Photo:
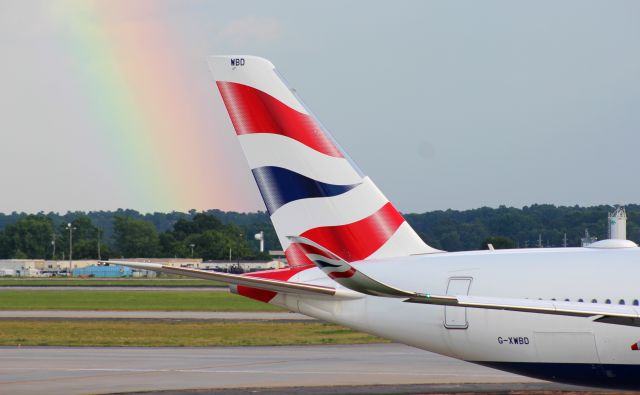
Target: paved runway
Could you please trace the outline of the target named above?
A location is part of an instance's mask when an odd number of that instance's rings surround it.
[[[327,386],[356,386],[453,383],[543,383],[538,381],[447,358],[399,344],[378,344],[373,345],[270,347],[170,348],[0,348],[0,389],[6,394],[76,394],[209,388]]]
[[[11,319],[13,318],[24,319],[132,319],[177,320],[201,320],[224,321],[228,320],[247,321],[304,321],[315,320],[312,318],[301,314],[285,312],[209,312],[187,311],[79,311],[57,310],[0,310],[0,319]]]

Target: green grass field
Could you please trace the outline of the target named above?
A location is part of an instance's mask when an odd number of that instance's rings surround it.
[[[153,291],[75,291],[69,290],[61,291],[53,290],[17,291],[10,290],[0,292],[0,310],[86,310],[153,311],[277,311],[282,310],[277,307],[225,292]]]
[[[236,323],[128,321],[58,320],[50,321],[0,320],[0,346],[144,346],[151,347],[172,346],[185,347],[293,345],[324,344],[350,344],[387,342],[382,339],[335,325],[314,322],[310,323],[254,323],[250,322]]]
[[[182,278],[124,278],[120,279],[108,278],[74,278],[56,277],[54,278],[0,278],[0,286],[10,287],[31,286],[59,286],[63,287],[74,286],[87,286],[96,287],[103,286],[107,287],[111,286],[128,287],[219,287],[227,285],[219,282],[205,280]]]

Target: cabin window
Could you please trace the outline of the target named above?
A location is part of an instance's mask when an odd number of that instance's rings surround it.
[[[610,299],[606,299],[605,303],[607,304],[611,304],[611,300]]]
[[[640,300],[636,299],[633,301],[633,305],[636,306],[640,305],[639,301]]]
[[[619,302],[620,305],[625,305],[625,300],[624,299],[620,299]]]
[[[591,303],[592,302],[593,303],[597,303],[597,299],[592,299]]]
[[[566,299],[563,301],[568,302],[571,300],[569,298],[564,298]]]
[[[585,301],[581,298],[577,300],[579,301],[578,302],[582,303]]]

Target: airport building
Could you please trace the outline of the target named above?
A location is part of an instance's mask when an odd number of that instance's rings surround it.
[[[278,260],[264,261],[236,261],[222,260],[204,261],[200,258],[134,258],[132,259],[124,259],[128,261],[148,263],[156,263],[174,267],[190,268],[204,270],[240,273],[264,270],[279,269],[287,267],[286,263]],[[137,271],[132,274],[135,276]]]
[[[67,260],[62,261],[58,260],[30,259],[8,259],[4,260],[0,260],[0,276],[31,277],[43,277],[61,275],[61,273],[66,273],[75,268],[81,268],[98,264],[98,260],[75,260],[70,262]]]
[[[36,267],[45,261],[41,260],[19,259],[11,259],[7,260],[0,260],[0,277],[36,277],[41,275],[41,271]]]
[[[71,262],[67,261],[35,259],[9,259],[0,261],[0,277],[40,277],[65,276],[69,273],[74,277],[156,277],[156,272],[143,270],[135,270],[117,265],[105,265],[96,260],[75,260]],[[220,260],[203,262],[202,258],[131,258],[126,261],[154,263],[172,266],[224,272],[241,273],[284,268],[288,265],[281,260],[262,261],[236,261]]]

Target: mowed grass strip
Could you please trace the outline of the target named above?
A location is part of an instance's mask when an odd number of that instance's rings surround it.
[[[252,311],[283,311],[280,308],[226,292],[214,292],[164,291],[71,291],[67,290],[63,291],[49,290],[19,291],[8,290],[0,292],[0,310],[102,310],[135,311],[216,311],[224,312],[231,311],[245,312]]]
[[[184,347],[241,346],[303,345],[318,344],[354,344],[387,342],[386,340],[336,325],[323,323],[231,322],[210,322],[121,321],[63,320],[45,321],[0,320],[0,346],[107,346]]]
[[[122,287],[222,287],[227,285],[219,282],[206,280],[179,278],[126,278],[119,279],[107,278],[70,278],[59,277],[55,278],[0,278],[0,286],[9,287],[16,287],[27,286],[32,287],[41,286],[45,286],[49,287],[54,286],[66,287],[71,286],[76,286],[80,287],[85,286],[98,287],[102,286],[107,287],[117,286]]]

